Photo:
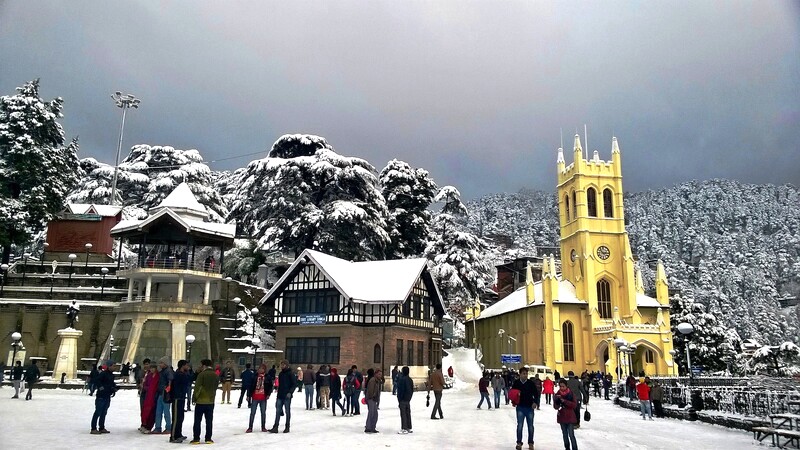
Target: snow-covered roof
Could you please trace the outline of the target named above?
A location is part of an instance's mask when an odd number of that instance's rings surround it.
[[[204,218],[208,216],[208,211],[205,206],[200,203],[192,192],[189,186],[186,182],[182,182],[157,206],[150,209],[151,213],[167,208],[179,213],[179,215],[185,215],[183,213]]]
[[[637,307],[665,307],[659,303],[657,299],[651,297],[641,293],[637,293],[636,296]]]
[[[123,208],[121,206],[103,205],[91,204],[69,203],[66,209],[72,214],[94,214],[105,217],[113,217],[119,214]]]
[[[381,304],[402,303],[408,296],[419,278],[427,266],[427,260],[423,258],[376,261],[354,262],[345,260],[316,251],[307,249],[298,257],[280,279],[262,299],[262,303],[285,287],[287,279],[294,273],[297,266],[303,263],[306,257],[323,272],[329,281],[336,286],[339,291],[354,302]],[[432,297],[436,297],[438,301],[442,300],[435,283],[431,283],[436,291],[431,293]]]
[[[534,291],[535,301],[531,305],[527,305],[526,287],[523,286],[501,300],[497,302],[480,313],[478,320],[491,317],[497,316],[524,308],[528,306],[539,306],[543,305],[543,298],[542,281],[539,281],[534,284]],[[560,279],[559,282],[557,302],[561,304],[567,303],[587,305],[587,301],[577,298],[576,290],[573,284],[569,280]],[[664,307],[655,299],[643,294],[637,294],[636,299],[637,303],[637,307]]]
[[[143,220],[133,219],[121,221],[110,230],[112,235],[135,230],[142,228],[166,215],[170,216],[187,230],[187,232],[193,231],[216,235],[221,237],[233,239],[236,231],[236,223],[229,224],[208,222],[180,215],[170,208],[164,208]]]

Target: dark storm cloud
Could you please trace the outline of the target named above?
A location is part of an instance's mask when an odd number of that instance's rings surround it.
[[[138,142],[199,149],[215,169],[239,168],[255,157],[228,158],[266,150],[281,134],[303,132],[324,135],[340,153],[367,158],[379,171],[392,157],[429,170],[440,185],[455,184],[465,197],[529,187],[552,190],[560,127],[564,129],[565,154],[569,163],[574,133],[588,124],[590,148],[609,160],[611,134],[620,138],[626,189],[634,191],[671,185],[684,180],[723,177],[745,181],[800,184],[800,38],[797,7],[791,2],[413,2],[118,2],[0,2],[0,92],[8,94],[27,80],[40,77],[43,97],[63,96],[66,102],[64,123],[68,136],[80,135],[81,154],[114,164],[120,115],[108,95],[117,90],[134,93],[142,100],[141,109],[129,113],[125,131],[126,148]]]

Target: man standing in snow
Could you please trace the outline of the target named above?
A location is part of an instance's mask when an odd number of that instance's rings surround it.
[[[182,443],[185,439],[182,434],[182,429],[184,418],[184,411],[188,389],[191,383],[190,368],[190,364],[185,360],[180,360],[174,375],[171,392],[173,399],[172,406],[172,424],[170,438],[170,443]]]
[[[413,395],[414,386],[413,381],[409,375],[411,370],[405,365],[399,375],[397,375],[397,381],[395,382],[397,399],[399,404],[401,423],[401,430],[398,434],[405,434],[412,433],[410,402]]]
[[[167,390],[171,385],[175,374],[170,366],[171,363],[170,358],[165,356],[160,359],[158,363],[159,371],[159,376],[157,388],[156,410],[155,421],[155,429],[153,433],[158,434],[168,434],[172,427],[172,416],[170,412],[170,404],[166,402],[165,394]],[[162,416],[165,422],[165,427],[162,431],[161,425],[162,421]]]
[[[372,374],[371,375],[372,369],[368,369],[368,376],[369,379],[365,393],[366,401],[367,399],[368,414],[365,427],[365,433],[379,433],[376,429],[378,418],[378,405],[380,401],[380,394],[382,389],[383,379],[382,371],[379,369]]]
[[[39,380],[40,376],[40,372],[35,362],[31,362],[25,373],[25,381],[28,387],[28,390],[26,396],[26,400],[32,400],[32,389],[34,384]]]
[[[201,423],[204,417],[206,422],[205,441],[206,444],[213,444],[212,436],[213,428],[213,417],[215,397],[219,379],[214,370],[212,361],[208,359],[201,360],[200,372],[197,378],[192,400],[192,402],[195,406],[192,444],[200,444],[200,439]]]
[[[297,378],[289,367],[289,361],[285,359],[280,362],[280,371],[278,375],[277,382],[276,415],[274,426],[268,431],[271,433],[278,433],[279,429],[280,417],[285,414],[286,421],[284,433],[290,433],[291,405],[292,396]]]
[[[110,406],[111,398],[115,395],[117,388],[113,378],[113,374],[109,365],[103,365],[98,375],[96,381],[97,394],[95,398],[95,411],[92,417],[90,434],[94,435],[101,434],[106,434],[110,433],[105,427],[105,419]]]
[[[650,400],[652,403],[653,409],[653,413],[659,418],[663,418],[664,414],[662,404],[664,393],[663,388],[656,379],[651,387],[650,394]]]
[[[227,395],[227,403],[230,404],[230,394],[232,386],[235,381],[235,374],[234,370],[232,366],[232,362],[230,361],[226,361],[226,365],[224,369],[220,372],[220,380],[222,383],[222,390],[221,403],[225,403]]]
[[[444,388],[445,382],[442,372],[442,365],[440,363],[436,365],[436,369],[430,374],[428,384],[428,396],[430,395],[430,391],[433,390],[435,398],[434,406],[431,415],[431,419],[434,420],[443,419],[443,413],[441,407],[442,392]],[[436,417],[438,412],[439,418]]]
[[[517,421],[516,434],[516,450],[522,450],[522,440],[523,424],[527,421],[528,439],[529,450],[534,450],[534,428],[533,424],[534,416],[534,408],[538,408],[540,401],[540,393],[533,381],[528,378],[528,368],[522,367],[519,373],[519,379],[515,380],[512,389],[516,389],[520,391],[519,402],[516,406],[516,417]]]
[[[392,370],[391,372],[392,384],[392,395],[396,395],[397,393],[397,385],[399,374],[398,366],[395,365]]]
[[[255,372],[251,368],[251,363],[246,363],[245,367],[245,371],[242,372],[240,376],[241,380],[241,386],[240,395],[237,408],[241,408],[243,399],[246,395],[248,408],[252,407],[251,406],[251,398],[252,394],[251,387],[255,379]]]
[[[16,393],[12,397],[13,400],[19,398],[20,387],[23,376],[24,371],[21,361],[16,361],[16,364],[12,368],[10,374],[10,378]]]

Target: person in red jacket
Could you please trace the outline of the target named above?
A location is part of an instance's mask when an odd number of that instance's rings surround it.
[[[448,369],[448,375],[451,379],[454,375],[454,371],[452,366],[449,366]]]
[[[542,384],[543,386],[543,392],[545,395],[546,400],[546,404],[551,404],[552,400],[552,396],[554,392],[554,383],[548,375]]]
[[[649,420],[653,420],[652,413],[652,409],[650,401],[650,381],[649,377],[645,377],[641,382],[636,385],[636,389],[637,395],[639,399],[642,418],[645,421],[649,416]]]
[[[575,413],[577,407],[577,403],[573,394],[568,388],[566,378],[559,380],[559,390],[555,395],[553,403],[553,407],[557,410],[557,422],[561,427],[564,446],[566,450],[577,450],[577,445],[574,433],[574,426],[577,421]]]
[[[252,393],[252,397],[250,409],[249,425],[245,433],[252,432],[256,412],[260,407],[261,431],[264,432],[268,431],[265,426],[266,422],[266,403],[273,389],[273,384],[266,374],[267,369],[266,364],[261,364],[255,377],[250,386],[242,386],[242,389],[248,389]]]

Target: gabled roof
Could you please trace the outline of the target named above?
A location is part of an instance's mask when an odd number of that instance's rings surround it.
[[[196,232],[209,234],[234,240],[236,228],[236,223],[229,224],[210,222],[206,222],[179,215],[170,208],[164,208],[142,220],[135,219],[131,220],[124,220],[120,222],[111,229],[112,236],[132,231],[140,230],[148,225],[157,221],[165,216],[169,216],[186,229],[187,233],[192,231]]]
[[[539,281],[534,284],[534,291],[535,301],[531,305],[527,305],[526,289],[524,285],[506,297],[482,311],[476,320],[498,316],[507,313],[525,308],[529,306],[543,306],[543,298],[542,281]],[[569,280],[559,279],[559,283],[558,292],[559,296],[556,303],[563,304],[567,303],[588,305],[587,301],[577,298],[575,287]],[[660,304],[657,300],[644,294],[636,294],[637,307],[669,307]]]
[[[65,212],[69,212],[71,214],[93,214],[105,217],[114,217],[120,213],[123,208],[120,206],[107,205],[87,204],[69,203],[65,209]]]
[[[208,209],[198,201],[186,182],[182,182],[157,206],[149,211],[153,213],[164,208],[168,208],[180,213],[185,212],[202,217],[208,217]]]
[[[261,304],[277,296],[283,291],[294,276],[301,265],[312,263],[321,270],[329,281],[347,298],[356,303],[387,304],[402,303],[410,294],[418,279],[422,276],[428,290],[434,300],[437,311],[443,314],[440,292],[427,271],[427,260],[423,258],[394,260],[355,262],[345,260],[316,251],[307,249],[302,252],[280,279],[261,300]]]

